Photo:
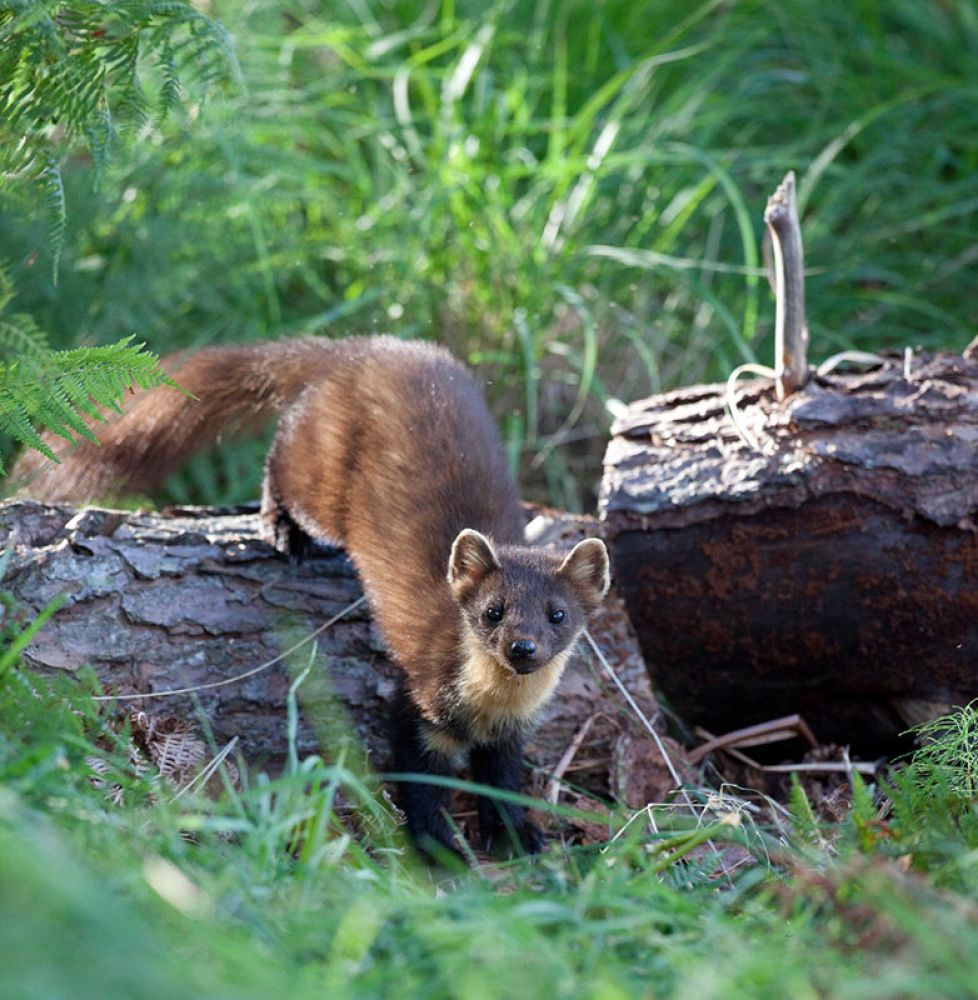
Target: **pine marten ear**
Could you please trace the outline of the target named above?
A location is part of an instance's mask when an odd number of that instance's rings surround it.
[[[453,544],[450,556],[447,579],[457,599],[461,599],[465,593],[478,586],[487,575],[493,571],[499,569],[499,562],[495,551],[489,539],[473,529],[464,529],[458,535]]]
[[[610,587],[610,564],[606,546],[600,539],[584,539],[577,544],[562,562],[557,571],[557,575],[564,578],[574,589],[578,595],[585,612],[589,614],[596,610]]]

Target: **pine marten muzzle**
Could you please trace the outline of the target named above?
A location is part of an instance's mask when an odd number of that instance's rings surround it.
[[[227,430],[251,427],[270,414],[279,414],[279,426],[265,463],[261,518],[263,536],[285,555],[301,555],[311,539],[343,545],[354,562],[389,652],[401,671],[401,685],[390,717],[394,770],[432,776],[451,774],[466,758],[475,781],[511,791],[520,788],[523,738],[555,688],[587,617],[599,606],[609,586],[609,561],[603,542],[587,539],[562,555],[524,544],[524,516],[499,436],[480,391],[465,368],[440,347],[383,336],[334,341],[313,337],[275,343],[204,349],[170,372],[192,397],[166,386],[140,394],[121,417],[98,429],[102,447],[81,443],[58,466],[44,470],[36,452],[23,455],[12,475],[28,484],[20,491],[44,500],[83,500],[151,489],[195,452],[215,442]],[[411,836],[420,847],[454,849],[444,789],[407,780],[398,788]],[[480,800],[480,834],[486,847],[506,832],[528,851],[539,851],[543,840],[521,807]]]

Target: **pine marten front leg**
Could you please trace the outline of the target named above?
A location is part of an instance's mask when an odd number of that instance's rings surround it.
[[[391,726],[393,761],[396,772],[418,775],[450,776],[456,774],[461,752],[442,752],[437,745],[452,746],[452,736],[436,730],[423,718],[403,686],[392,707]],[[424,853],[434,856],[445,850],[459,856],[455,838],[448,819],[452,789],[418,780],[399,782],[399,796],[412,842]],[[516,853],[539,853],[545,844],[542,833],[526,816],[524,806],[480,795],[478,802],[480,845],[488,852],[505,843]],[[516,733],[490,743],[478,744],[471,749],[468,761],[474,782],[505,791],[520,791],[523,768],[523,740]]]
[[[522,805],[482,796],[478,802],[479,828],[481,847],[488,852],[501,843],[508,842],[511,849],[528,853],[538,853],[543,849],[544,839],[540,830],[528,819]],[[470,765],[474,782],[517,793],[520,789],[523,767],[523,740],[516,734],[492,744],[477,745],[471,750]]]
[[[395,770],[401,774],[451,776],[456,770],[453,755],[439,752],[425,736],[431,726],[425,721],[402,683],[391,707],[391,736],[392,762]],[[400,805],[405,813],[409,835],[416,848],[437,860],[437,854],[447,852],[461,858],[448,818],[452,789],[420,781],[401,781],[398,788]]]

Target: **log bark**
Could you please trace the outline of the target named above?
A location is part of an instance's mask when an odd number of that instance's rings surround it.
[[[746,383],[737,390],[736,407],[757,448],[739,434],[724,407],[724,386],[698,386],[637,402],[616,423],[606,456],[600,510],[621,590],[655,682],[684,718],[718,733],[793,712],[801,713],[821,740],[848,743],[869,753],[887,749],[902,730],[941,707],[969,702],[978,692],[978,363],[966,357],[944,353],[907,360],[895,357],[864,375],[821,375],[781,402],[770,382]]]
[[[287,754],[286,700],[293,675],[312,662],[312,676],[300,690],[299,753],[329,752],[339,704],[344,727],[352,727],[379,769],[388,764],[387,707],[398,677],[364,603],[355,571],[342,551],[326,547],[299,566],[291,565],[258,539],[256,512],[186,508],[161,514],[61,507],[31,502],[0,502],[0,545],[12,552],[0,589],[11,593],[25,623],[60,594],[64,603],[25,649],[24,662],[42,673],[69,672],[91,664],[106,688],[121,695],[144,694],[223,682],[255,669],[332,617],[343,613],[337,622],[282,662],[240,680],[173,698],[142,698],[129,704],[150,713],[174,714],[210,727],[219,746],[237,735],[247,760],[276,768]],[[586,720],[595,719],[568,768],[577,786],[639,806],[663,797],[674,784],[650,735],[591,657],[580,652],[572,662],[528,751],[534,789],[540,792]],[[641,656],[619,599],[612,594],[591,632],[650,720],[659,717]],[[572,543],[595,523],[555,513],[539,513],[528,529],[540,544]]]

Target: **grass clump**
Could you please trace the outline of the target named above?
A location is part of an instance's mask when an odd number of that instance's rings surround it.
[[[275,3],[215,6],[233,45],[242,84],[200,106],[187,100],[163,121],[149,120],[129,151],[107,167],[96,194],[84,156],[69,157],[62,172],[69,209],[60,286],[51,285],[43,227],[24,212],[7,212],[0,227],[0,256],[14,267],[19,308],[70,346],[136,335],[156,350],[321,330],[333,335],[380,330],[439,339],[479,368],[530,495],[565,507],[589,505],[609,422],[604,403],[727,374],[738,362],[770,359],[773,306],[760,269],[761,212],[767,195],[789,167],[797,171],[807,251],[813,357],[850,347],[964,346],[978,318],[966,281],[978,195],[978,125],[973,58],[978,31],[970,1],[954,0],[922,15],[915,0],[877,5],[764,0],[739,4],[565,0],[551,4],[333,0],[320,4]],[[255,491],[253,451],[175,485],[174,498],[241,499]]]
[[[905,768],[882,800],[867,789],[847,822],[814,831],[781,823],[743,827],[724,813],[704,835],[704,821],[656,808],[655,829],[637,821],[610,843],[462,873],[439,872],[415,864],[401,842],[395,819],[375,780],[315,757],[294,761],[276,780],[249,774],[216,801],[173,792],[148,770],[133,774],[124,742],[93,708],[86,685],[41,682],[17,671],[9,675],[0,702],[0,946],[8,959],[0,994],[19,997],[132,995],[321,996],[324,988],[351,997],[522,997],[537,992],[559,997],[968,996],[978,970],[978,925],[969,837],[940,825],[949,803],[933,791],[955,787],[950,771],[959,766],[947,728]],[[95,754],[111,765],[109,786],[123,789],[121,806],[92,782],[85,762]],[[723,865],[724,852],[735,847],[752,859],[749,864]],[[927,830],[940,830],[944,851],[938,856],[927,843]],[[974,809],[958,792],[958,820]]]

